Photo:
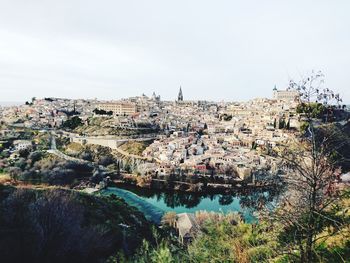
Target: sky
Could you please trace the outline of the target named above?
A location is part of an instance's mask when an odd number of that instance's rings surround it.
[[[290,79],[298,80],[313,70],[321,70],[325,75],[325,87],[340,93],[346,103],[350,103],[350,0],[239,0],[176,0],[98,0],[0,0],[0,101],[24,101],[34,97],[95,98],[109,100],[144,94],[150,95],[154,92],[166,100],[175,100],[181,84],[185,100],[190,100],[241,101],[259,97],[271,97],[274,84],[279,89],[285,89]]]

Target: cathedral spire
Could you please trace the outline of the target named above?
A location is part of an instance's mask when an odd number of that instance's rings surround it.
[[[183,95],[181,85],[180,88],[178,96],[178,101],[183,101]]]

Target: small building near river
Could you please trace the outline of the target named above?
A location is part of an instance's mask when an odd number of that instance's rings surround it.
[[[190,243],[193,239],[195,235],[199,232],[199,227],[196,220],[195,215],[192,213],[181,213],[177,215],[176,222],[176,227],[178,231],[180,242],[185,245]]]

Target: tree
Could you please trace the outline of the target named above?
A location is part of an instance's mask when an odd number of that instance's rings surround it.
[[[74,262],[82,260],[85,261],[92,259],[87,256],[92,252],[99,253],[100,246],[105,245],[107,246],[111,240],[108,236],[106,240],[100,239],[105,233],[100,233],[91,227],[86,227],[83,223],[84,209],[80,203],[76,200],[76,194],[58,190],[47,191],[36,195],[33,191],[25,190],[16,190],[5,199],[0,205],[2,212],[0,216],[0,220],[5,227],[0,229],[0,252],[1,258],[5,262]],[[97,245],[94,234],[101,243]],[[96,262],[96,258],[91,261]]]
[[[258,145],[257,145],[256,141],[253,141],[252,144],[252,149],[255,150],[256,149]]]
[[[15,181],[17,181],[17,180],[20,175],[22,171],[19,167],[10,167],[8,170],[8,172],[11,178]]]
[[[284,179],[287,189],[280,201],[280,206],[270,216],[275,217],[283,226],[284,231],[281,239],[289,250],[289,252],[299,249],[299,260],[302,262],[313,262],[316,256],[315,247],[316,243],[319,239],[318,234],[327,226],[332,225],[333,229],[329,235],[334,234],[339,228],[342,223],[339,219],[335,218],[328,213],[339,196],[340,192],[336,190],[336,184],[339,180],[340,168],[336,160],[331,158],[336,146],[343,142],[334,142],[335,134],[326,135],[320,132],[320,127],[315,127],[313,119],[315,113],[312,107],[308,107],[315,99],[318,101],[323,100],[323,105],[327,106],[333,98],[337,104],[341,98],[328,89],[321,90],[324,76],[321,72],[311,74],[312,75],[303,79],[298,83],[290,81],[289,89],[298,91],[305,105],[303,113],[306,119],[307,126],[304,134],[285,145],[280,145],[272,152],[282,160],[280,165],[285,173]]]
[[[289,130],[290,128],[290,119],[288,119],[288,121],[286,125],[286,129]]]
[[[232,194],[227,194],[225,195],[226,194],[222,195],[219,197],[219,201],[218,201],[220,205],[225,206],[225,205],[229,205],[233,202],[233,198]]]
[[[324,104],[317,102],[311,102],[309,103],[302,103],[297,106],[296,112],[300,114],[304,114],[309,115],[313,118],[317,118],[321,119],[326,113],[328,111],[326,106]]]
[[[97,109],[97,108],[92,111],[97,115],[109,115],[109,116],[113,115],[113,111],[106,111],[102,109]]]
[[[225,216],[216,213],[212,219],[210,217],[201,224],[201,234],[195,238],[188,248],[189,259],[188,262],[238,262],[242,263],[255,262],[268,262],[274,255],[274,249],[275,244],[266,231],[263,225],[257,226],[250,224],[244,224],[241,220],[237,220],[237,216],[232,216],[229,214]]]
[[[285,121],[283,118],[279,120],[279,129],[284,129],[285,127]]]
[[[17,189],[0,185],[0,254],[1,262],[103,262],[117,251],[121,252],[123,247],[123,223],[130,226],[126,232],[125,245],[132,254],[141,244],[143,239],[153,241],[151,226],[141,214],[134,209],[128,206],[118,198],[87,195],[74,191],[59,189]]]
[[[170,246],[169,242],[165,241],[166,240],[161,240],[161,242],[154,247],[148,242],[144,240],[142,247],[136,256],[134,257],[132,262],[141,263],[165,263],[182,262],[182,261],[178,255],[172,254],[169,248]]]
[[[81,119],[77,116],[75,116],[65,121],[62,126],[65,128],[72,129],[72,130],[78,127],[83,125],[83,123]]]

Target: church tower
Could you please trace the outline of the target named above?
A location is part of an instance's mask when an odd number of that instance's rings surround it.
[[[277,91],[277,87],[275,84],[273,91],[273,99],[277,99],[278,89]]]
[[[183,101],[183,95],[181,85],[180,88],[178,96],[178,101]]]

